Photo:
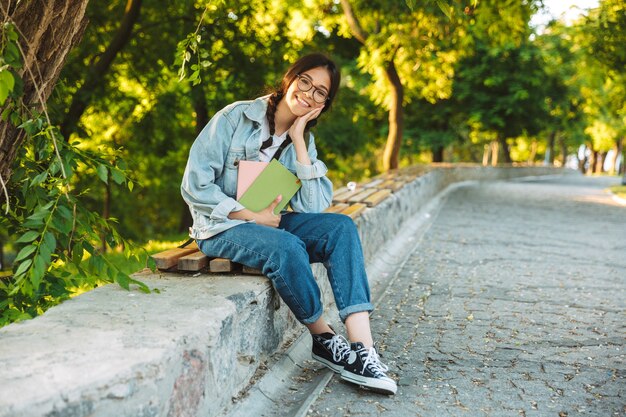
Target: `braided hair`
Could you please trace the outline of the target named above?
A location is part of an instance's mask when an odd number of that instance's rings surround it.
[[[269,138],[262,143],[261,149],[264,149],[272,145],[273,140],[273,136],[275,133],[275,123],[274,118],[275,114],[278,104],[284,95],[284,93],[280,91],[274,91],[269,97],[266,115],[268,121],[269,129]]]

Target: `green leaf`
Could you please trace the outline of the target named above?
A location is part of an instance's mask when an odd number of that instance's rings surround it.
[[[120,271],[117,275],[115,281],[123,288],[127,290],[131,289],[130,288],[129,283],[130,285],[131,278],[126,274]]]
[[[129,191],[131,191],[132,192],[134,187],[134,183],[132,181],[128,181],[128,184],[127,184]]]
[[[41,173],[34,178],[33,179],[31,183],[31,187],[34,187],[42,183],[46,179],[48,175],[48,171],[45,171]]]
[[[51,225],[52,228],[62,233],[67,234],[72,230],[73,223],[72,219],[64,219],[57,216],[56,216],[52,218]]]
[[[15,273],[15,278],[16,278],[24,274],[32,264],[32,259],[28,259],[21,263],[20,263]]]
[[[45,263],[49,263],[51,262],[51,258],[52,252],[48,246],[44,244],[40,245],[38,255],[37,253],[37,258],[41,258]]]
[[[196,70],[192,72],[188,79],[189,81],[193,81],[198,79],[200,74],[199,70]]]
[[[452,11],[452,9],[448,2],[444,0],[436,0],[436,2],[440,9],[448,18],[448,19],[452,19],[451,9]]]
[[[15,243],[26,243],[31,242],[40,236],[39,232],[33,231],[28,231],[18,239]]]
[[[31,228],[29,229],[39,228],[44,225],[42,219],[34,219],[36,220],[31,219],[24,222],[22,225],[25,228]]]
[[[47,246],[50,250],[52,252],[54,252],[56,248],[56,239],[53,233],[49,232],[46,232],[43,239],[43,244]]]
[[[148,256],[146,260],[146,266],[149,268],[154,272],[155,272],[157,268],[155,260],[150,256]]]
[[[79,265],[81,263],[83,256],[83,246],[81,242],[77,242],[74,246],[73,245],[71,257],[72,255],[72,261],[75,265]]]
[[[69,220],[73,219],[73,215],[71,210],[67,207],[62,205],[59,205],[57,208],[58,213],[64,218]]]
[[[46,269],[46,264],[43,258],[38,256],[34,258],[34,262],[33,267],[30,272],[30,280],[35,290],[38,288],[45,273]]]
[[[10,92],[8,83],[4,82],[0,78],[0,106],[4,105],[5,102],[8,97]],[[0,74],[1,78],[2,78],[6,78],[3,74],[11,74],[7,71],[1,71]]]
[[[23,247],[18,254],[15,259],[14,262],[18,262],[22,260],[32,254],[37,248],[35,245],[28,245],[24,247]]]
[[[113,168],[111,171],[111,175],[115,183],[119,185],[120,184],[122,184],[125,178],[122,172],[118,169],[117,168]]]
[[[10,114],[13,110],[11,106],[8,106],[2,111],[1,118],[2,121],[7,121],[9,118]]]
[[[56,250],[56,245],[57,243],[54,234],[50,232],[46,232],[43,239],[40,245],[40,257],[44,260],[46,264],[51,262],[51,256]]]
[[[10,65],[14,67],[21,67],[20,54],[19,50],[15,43],[10,42],[6,44],[4,54],[5,62]]]
[[[101,181],[105,183],[105,184],[108,183],[108,171],[106,166],[102,164],[99,164],[97,168],[97,174]]]
[[[131,277],[130,279],[130,283],[137,285],[138,285],[140,290],[145,293],[149,293],[151,292],[149,287],[147,285],[140,281],[136,280]]]
[[[46,217],[50,214],[50,211],[44,208],[39,208],[30,216],[26,219],[35,220],[40,220]]]
[[[85,241],[84,240],[83,245],[84,249],[93,256],[95,253],[96,252],[95,249],[89,242]]]

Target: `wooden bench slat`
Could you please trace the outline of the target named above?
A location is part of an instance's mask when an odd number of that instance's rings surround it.
[[[178,259],[182,257],[198,251],[197,245],[194,244],[184,248],[175,248],[171,249],[155,254],[151,255],[152,259],[154,260],[157,268],[160,269],[168,269],[173,267],[177,265]]]
[[[390,188],[388,187],[396,182],[392,179],[386,179],[380,184],[379,185],[380,188]]]
[[[333,195],[339,195],[347,191],[349,191],[348,187],[345,186],[340,188],[336,190],[335,189]]]
[[[363,191],[361,188],[357,187],[358,188],[350,192],[349,190],[343,193],[337,195],[333,197],[333,202],[336,203],[345,203],[349,200],[348,199],[357,194]]]
[[[391,189],[393,192],[397,191],[403,187],[407,183],[404,181],[395,181],[395,182],[387,188]]]
[[[349,207],[349,204],[343,203],[339,203],[331,206],[323,212],[330,213],[338,213]]]
[[[353,220],[359,216],[367,207],[365,204],[360,203],[356,203],[351,205],[340,213],[343,214],[347,215],[353,219]]]
[[[359,203],[363,200],[376,192],[376,189],[369,188],[371,189],[366,189],[355,195],[351,196],[348,200],[349,203]]]
[[[383,189],[377,191],[362,201],[364,203],[369,207],[374,207],[387,198],[392,194],[392,191],[388,189]]]
[[[375,179],[363,185],[363,188],[375,188],[379,187],[380,184],[384,182],[384,179],[380,178],[379,179]]]
[[[249,267],[245,265],[242,265],[242,271],[244,274],[257,275],[263,275],[262,271],[258,269]]]
[[[404,186],[405,182],[401,180],[394,179],[390,179],[385,181],[379,185],[379,188],[384,189],[382,188],[389,189],[390,189],[395,192]]]
[[[231,272],[234,268],[234,264],[231,260],[223,258],[215,258],[209,261],[209,268],[211,272]]]
[[[186,271],[198,271],[206,267],[209,263],[209,258],[200,251],[198,251],[182,257],[178,259],[177,266],[179,270]]]

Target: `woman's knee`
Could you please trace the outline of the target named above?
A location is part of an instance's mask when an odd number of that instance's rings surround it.
[[[294,235],[286,232],[287,233],[282,234],[280,240],[270,244],[272,248],[269,257],[276,264],[281,265],[286,262],[295,263],[306,263],[308,266],[308,255],[305,244],[301,239]]]

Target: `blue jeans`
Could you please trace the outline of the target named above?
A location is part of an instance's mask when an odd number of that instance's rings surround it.
[[[346,215],[327,213],[289,213],[282,215],[278,229],[249,222],[236,226],[208,239],[197,241],[200,250],[209,257],[222,257],[262,271],[272,282],[275,288],[299,321],[304,324],[310,324],[319,319],[323,311],[320,291],[309,264],[319,262],[325,266],[342,322],[351,314],[366,311],[372,311],[369,286],[365,270],[361,244],[356,227],[351,219]]]

